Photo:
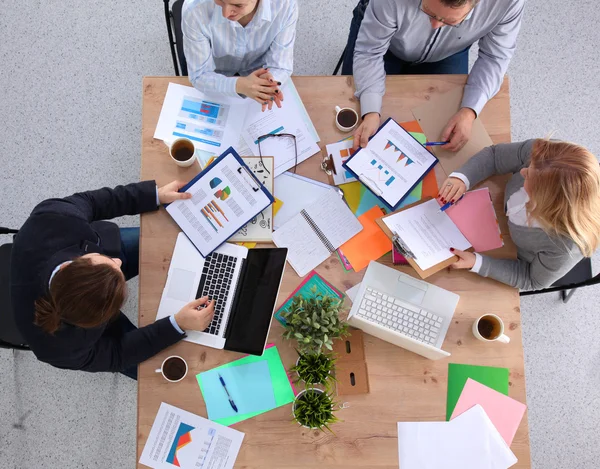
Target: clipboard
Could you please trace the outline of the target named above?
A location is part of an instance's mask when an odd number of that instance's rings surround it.
[[[410,252],[406,252],[402,246],[398,246],[394,240],[395,236],[385,223],[383,220],[386,218],[424,203],[432,199],[432,197],[428,197],[421,200],[394,212],[379,218],[375,220],[377,224],[392,241],[394,243],[394,247],[404,256],[406,260],[417,272],[422,279],[426,278],[448,267],[460,259],[455,255],[448,259],[425,270],[422,270],[412,257]],[[472,252],[473,248],[466,250]]]
[[[192,199],[180,200],[164,205],[167,211],[198,250],[204,258],[224,243],[264,209],[274,203],[274,197],[259,181],[252,171],[231,146],[214,161],[178,191],[187,192],[199,182],[204,184],[197,186]],[[235,158],[235,169],[222,162],[228,157]],[[260,193],[261,197],[253,196]]]
[[[403,201],[436,165],[440,160],[430,151],[422,146],[422,144],[407,131],[396,121],[390,117],[382,124],[374,135],[369,138],[369,141],[376,137],[379,132],[391,121],[395,123],[420,147],[423,147],[433,158],[433,162],[421,175],[398,201],[393,207],[389,202],[384,199],[372,185],[363,179],[352,169],[348,165],[353,159],[362,154],[363,148],[360,148],[342,164],[343,168],[350,173],[367,188],[392,212],[398,209]]]

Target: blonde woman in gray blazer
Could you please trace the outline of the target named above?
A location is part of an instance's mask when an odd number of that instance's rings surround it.
[[[495,145],[484,149],[475,155],[462,167],[451,175],[442,185],[438,197],[443,203],[457,201],[465,191],[491,176],[498,174],[513,174],[505,189],[505,206],[511,238],[517,247],[517,259],[495,259],[484,255],[451,249],[460,259],[451,267],[458,269],[466,269],[485,277],[489,277],[522,290],[536,290],[548,287],[567,273],[584,257],[591,257],[600,244],[600,168],[596,157],[585,148],[575,144],[552,140],[537,139],[516,143]]]

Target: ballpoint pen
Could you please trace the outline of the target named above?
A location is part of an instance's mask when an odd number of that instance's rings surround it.
[[[238,411],[237,407],[228,391],[225,383],[221,375],[219,373],[218,375],[219,379],[226,393],[230,404],[234,411],[237,413]]]
[[[439,146],[448,144],[449,142],[446,141],[444,142],[439,141],[441,142],[427,142],[426,141],[425,146]]]
[[[442,206],[440,207],[439,212],[444,212],[453,205],[457,204],[464,196],[464,194],[455,202],[448,202]]]

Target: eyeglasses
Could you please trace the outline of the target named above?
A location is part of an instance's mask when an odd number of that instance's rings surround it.
[[[427,11],[423,8],[423,0],[420,0],[420,10],[430,18],[434,20],[438,21],[444,24],[444,25],[456,28],[462,25],[467,18],[471,13],[475,7],[478,1],[474,2],[473,6],[465,16],[457,23],[449,23],[443,18],[437,16]]]
[[[282,133],[278,134],[268,134],[260,136],[257,140],[261,165],[269,172],[266,168],[264,164],[262,159],[261,142],[269,138],[291,138],[293,141],[295,153],[295,158],[293,172],[296,173],[296,167],[298,163],[298,152],[297,147],[296,136],[292,134],[286,133]]]

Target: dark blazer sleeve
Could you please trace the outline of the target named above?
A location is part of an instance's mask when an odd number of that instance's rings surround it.
[[[86,357],[82,357],[82,363],[74,364],[73,368],[91,372],[114,371],[121,371],[133,365],[139,364],[155,355],[164,349],[178,342],[186,336],[179,333],[173,326],[168,317],[159,320],[152,324],[126,333],[121,336],[102,335],[96,342]]]
[[[135,215],[156,210],[158,210],[156,181],[144,181],[123,186],[118,186],[112,189],[106,187],[101,189],[77,193],[62,199],[49,199],[39,204],[34,210],[32,215],[46,213],[57,213],[65,215],[77,216],[90,222],[100,220],[110,219],[125,215]]]

